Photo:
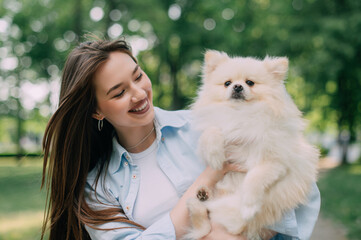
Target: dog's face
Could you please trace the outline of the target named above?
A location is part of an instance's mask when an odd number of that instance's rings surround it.
[[[210,50],[205,53],[205,60],[203,68],[203,84],[202,89],[203,97],[206,97],[208,102],[228,102],[231,104],[236,104],[260,100],[264,100],[270,97],[279,94],[284,94],[279,91],[283,91],[283,81],[287,73],[288,67],[288,59],[284,57],[280,58],[271,58],[267,57],[263,60],[247,57],[248,58],[238,57],[229,57],[226,53]]]

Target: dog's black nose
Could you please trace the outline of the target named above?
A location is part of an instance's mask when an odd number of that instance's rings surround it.
[[[237,85],[233,85],[235,86],[233,87],[235,92],[239,93],[243,90],[243,86],[242,85],[236,84]]]

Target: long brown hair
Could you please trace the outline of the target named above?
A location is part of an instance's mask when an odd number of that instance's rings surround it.
[[[46,212],[42,230],[42,240],[49,224],[50,234],[49,239],[90,239],[85,229],[84,224],[97,229],[96,225],[112,221],[127,222],[141,228],[141,226],[123,217],[119,217],[119,213],[124,213],[119,206],[96,211],[88,206],[85,200],[84,191],[87,175],[95,166],[99,167],[96,182],[98,182],[101,171],[108,166],[112,149],[112,138],[114,131],[113,126],[104,119],[104,126],[100,132],[97,128],[98,121],[92,118],[96,108],[96,102],[94,86],[92,82],[94,74],[101,65],[106,62],[111,52],[118,51],[126,53],[136,62],[129,45],[123,40],[97,40],[83,43],[74,49],[68,56],[62,75],[59,107],[51,118],[46,128],[43,140],[44,161],[43,168],[42,187],[47,184],[47,201]]]

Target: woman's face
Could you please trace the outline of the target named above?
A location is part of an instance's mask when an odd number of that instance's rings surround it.
[[[153,121],[154,117],[154,111],[152,101],[152,86],[149,78],[133,60],[128,54],[118,51],[110,53],[109,59],[103,64],[99,68],[96,72],[94,78],[94,83],[97,102],[97,106],[96,113],[92,116],[97,119],[101,119],[105,117],[116,129],[145,126]]]

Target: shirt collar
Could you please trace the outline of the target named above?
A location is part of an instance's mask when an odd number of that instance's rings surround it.
[[[117,138],[115,135],[112,140],[113,150],[110,161],[109,166],[109,172],[113,174],[119,170],[120,166],[122,163],[123,156],[124,154],[128,154],[125,148],[120,145],[117,140]]]
[[[179,128],[184,126],[188,121],[179,113],[182,111],[169,111],[161,109],[157,107],[154,107],[155,113],[155,123],[156,133],[157,137],[155,141],[160,141],[163,129],[167,127],[174,128]],[[129,154],[125,148],[118,143],[116,136],[114,136],[112,140],[113,147],[113,151],[111,157],[109,165],[109,172],[113,174],[120,170],[123,161]],[[129,162],[132,163],[131,159],[129,157]]]
[[[184,111],[185,110],[177,111],[169,111],[161,109],[157,107],[154,107],[155,111],[155,119],[158,124],[160,130],[161,130],[165,127],[168,127],[179,128],[183,126],[187,123],[187,121],[182,114],[178,114],[180,113]]]

